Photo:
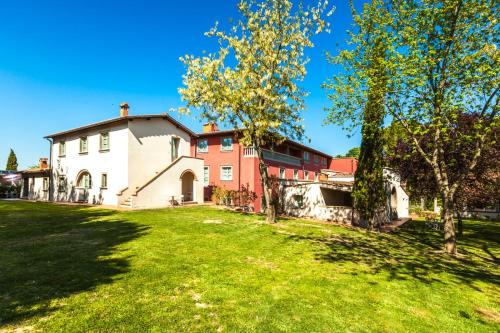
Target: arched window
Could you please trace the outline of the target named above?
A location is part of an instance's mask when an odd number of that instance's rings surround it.
[[[77,187],[88,189],[92,187],[92,181],[90,173],[87,171],[81,171],[77,179]]]

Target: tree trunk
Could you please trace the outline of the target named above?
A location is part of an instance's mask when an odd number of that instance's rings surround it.
[[[444,227],[444,248],[445,252],[452,254],[456,254],[457,252],[456,241],[456,237],[454,224],[453,217],[453,202],[452,198],[450,198],[443,196],[442,220]]]
[[[266,223],[276,223],[276,206],[274,198],[272,189],[270,185],[269,178],[267,171],[267,167],[263,160],[263,154],[261,148],[256,148],[257,154],[259,161],[259,168],[265,201],[266,205],[265,209],[266,215]]]

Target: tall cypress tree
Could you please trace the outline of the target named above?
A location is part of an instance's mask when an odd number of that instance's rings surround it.
[[[360,218],[366,222],[369,230],[373,228],[377,211],[385,204],[385,194],[383,174],[383,154],[384,138],[382,125],[385,113],[384,104],[387,82],[387,76],[384,64],[384,59],[386,51],[386,46],[381,39],[377,40],[373,49],[369,80],[367,101],[365,106],[362,130],[362,137],[358,168],[356,171],[354,185],[352,194],[356,211],[360,214]]]
[[[7,162],[6,166],[6,170],[11,171],[17,171],[18,164],[16,155],[12,149],[10,149],[10,151]]]

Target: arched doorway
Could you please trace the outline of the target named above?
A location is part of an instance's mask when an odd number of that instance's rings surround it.
[[[194,195],[194,182],[196,178],[194,174],[191,170],[187,170],[182,173],[181,177],[182,189],[183,200],[186,201],[193,201],[195,200]]]
[[[393,187],[391,193],[390,205],[391,209],[391,219],[393,219],[393,220],[398,218],[397,208],[398,204],[397,196],[397,192],[395,187]]]
[[[76,182],[75,201],[80,202],[87,202],[88,200],[89,195],[88,191],[92,186],[92,179],[90,174],[87,170],[83,170],[78,174]]]

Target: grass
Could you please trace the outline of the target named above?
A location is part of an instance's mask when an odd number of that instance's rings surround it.
[[[305,332],[498,332],[500,325],[499,223],[466,220],[464,237],[459,241],[460,257],[444,256],[440,250],[441,235],[436,231],[426,230],[421,222],[412,222],[396,234],[379,234],[306,220],[283,219],[276,225],[265,225],[261,217],[202,207],[123,212],[102,209],[37,203],[0,201],[0,331],[97,332],[167,332],[278,332],[282,331]]]

